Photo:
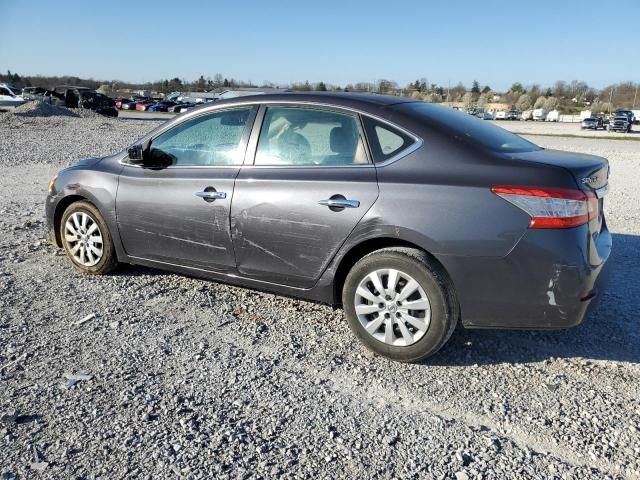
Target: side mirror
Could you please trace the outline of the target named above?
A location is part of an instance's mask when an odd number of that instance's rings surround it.
[[[143,146],[139,144],[137,144],[128,148],[128,158],[133,162],[131,163],[139,164],[143,163]]]

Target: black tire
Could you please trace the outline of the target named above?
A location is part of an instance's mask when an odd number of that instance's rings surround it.
[[[61,221],[58,227],[62,244],[67,256],[75,268],[84,273],[99,275],[103,275],[112,271],[118,266],[118,262],[113,243],[108,227],[102,216],[96,207],[87,201],[79,201],[73,203],[66,208],[62,216]],[[70,216],[76,213],[87,214],[98,226],[102,237],[102,255],[95,265],[88,266],[81,263],[75,258],[71,251],[71,246],[65,238],[65,226]]]
[[[342,302],[348,324],[358,339],[368,348],[379,355],[401,362],[419,362],[436,353],[449,339],[456,327],[459,315],[459,309],[453,286],[443,269],[424,252],[416,249],[400,247],[393,247],[375,251],[360,259],[351,269],[347,276],[343,287]],[[406,273],[416,280],[428,298],[431,317],[425,334],[413,344],[406,346],[397,346],[386,343],[369,334],[360,321],[356,312],[356,292],[360,283],[368,274],[377,270],[391,268]]]

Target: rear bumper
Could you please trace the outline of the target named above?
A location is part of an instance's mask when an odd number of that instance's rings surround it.
[[[452,277],[460,305],[463,324],[467,327],[478,328],[541,329],[559,329],[571,327],[581,323],[601,295],[607,283],[607,273],[606,263],[611,251],[611,236],[605,226],[595,240],[589,235],[587,225],[565,230],[530,230],[507,256],[501,258],[453,257],[438,257]]]

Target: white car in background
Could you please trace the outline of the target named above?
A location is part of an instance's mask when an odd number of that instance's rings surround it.
[[[503,111],[497,111],[495,115],[495,120],[506,120],[507,116],[507,112]]]
[[[19,89],[12,85],[7,83],[0,83],[0,108],[12,107],[16,107],[22,105],[27,101],[23,99],[22,93]]]

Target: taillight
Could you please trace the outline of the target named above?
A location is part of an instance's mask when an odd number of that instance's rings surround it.
[[[598,202],[595,194],[575,189],[520,186],[494,186],[491,191],[528,213],[531,218],[528,228],[545,229],[553,229],[570,228],[585,224],[598,215]]]

